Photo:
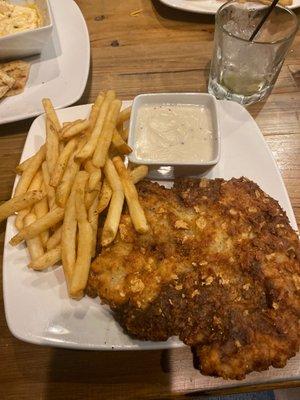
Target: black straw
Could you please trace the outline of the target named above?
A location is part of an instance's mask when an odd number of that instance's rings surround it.
[[[249,41],[253,41],[254,38],[257,34],[268,17],[277,4],[279,0],[273,0],[272,4],[269,6],[266,12],[266,13],[252,34],[249,40]]]

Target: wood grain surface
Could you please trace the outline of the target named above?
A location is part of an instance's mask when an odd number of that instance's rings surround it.
[[[121,99],[130,99],[140,93],[178,91],[207,91],[207,82],[212,51],[214,28],[214,18],[210,16],[191,14],[165,7],[159,1],[141,0],[120,1],[116,0],[76,0],[88,24],[91,43],[91,66],[88,84],[79,104],[92,102],[100,90],[115,89]],[[0,371],[0,399],[45,399],[49,400],[88,399],[163,399],[185,396],[196,398],[198,388],[197,377],[193,368],[191,351],[187,348],[169,351],[113,352],[95,352],[77,351],[40,347],[24,343],[11,336],[6,324],[1,292],[0,341],[1,366]],[[300,218],[300,33],[298,33],[272,94],[266,101],[248,108],[260,127],[274,155],[282,174],[299,224]],[[0,202],[10,197],[15,174],[14,169],[18,162],[32,120],[0,126]],[[0,256],[2,260],[5,223],[0,224]],[[300,382],[284,382],[270,387],[300,386]],[[233,391],[269,389],[270,384],[263,387],[238,388]],[[142,10],[137,16],[131,16],[131,11]]]

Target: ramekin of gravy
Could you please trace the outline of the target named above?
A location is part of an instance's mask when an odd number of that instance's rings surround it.
[[[216,101],[214,97],[208,94],[192,93],[170,93],[168,94],[150,94],[140,95],[136,97],[133,104],[129,132],[129,144],[133,149],[133,153],[129,156],[129,160],[134,163],[161,166],[190,166],[209,167],[214,165],[218,162],[220,155],[220,137]]]

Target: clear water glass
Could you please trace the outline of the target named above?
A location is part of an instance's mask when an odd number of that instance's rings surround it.
[[[287,53],[292,43],[298,28],[298,21],[296,15],[290,10],[281,6],[276,6],[257,35],[252,42],[248,40],[267,10],[267,6],[258,3],[237,1],[226,2],[218,11],[216,17],[214,43],[214,50],[210,73],[208,91],[217,98],[232,100],[245,105],[259,101],[271,92],[279,73]]]

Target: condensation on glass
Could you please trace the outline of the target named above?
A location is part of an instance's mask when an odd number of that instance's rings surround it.
[[[221,7],[216,16],[214,43],[214,51],[211,66],[208,91],[219,99],[226,99],[236,101],[242,104],[250,104],[260,100],[270,93],[278,76],[286,55],[292,43],[298,28],[297,16],[292,11],[280,6],[276,6],[257,35],[252,42],[248,40],[266,11],[266,6],[250,2],[230,1]]]

